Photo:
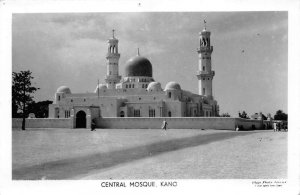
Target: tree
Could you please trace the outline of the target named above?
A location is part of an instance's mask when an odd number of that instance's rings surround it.
[[[52,104],[53,102],[54,101],[45,100],[47,101],[34,102],[34,101],[28,105],[28,112],[30,113],[34,113],[36,118],[47,118],[48,116],[48,110],[49,104]]]
[[[246,112],[244,110],[241,115],[240,111],[239,113],[239,117],[242,118],[249,119],[249,117],[248,117]]]
[[[229,113],[224,113],[219,116],[221,117],[231,117]]]
[[[287,121],[288,117],[288,115],[281,110],[278,110],[274,116],[274,120],[280,120]]]
[[[13,72],[12,75],[12,102],[13,116],[18,114],[18,112],[19,111],[21,111],[22,121],[22,130],[25,130],[25,120],[27,113],[27,107],[33,100],[33,96],[30,95],[40,88],[32,87],[31,80],[35,78],[31,76],[32,72],[28,70],[26,71],[20,71],[19,73]],[[17,113],[13,113],[16,112],[17,112]]]

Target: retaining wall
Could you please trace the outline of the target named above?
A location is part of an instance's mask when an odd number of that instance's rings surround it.
[[[27,118],[26,120],[25,127],[28,128],[72,128],[72,121],[70,118],[64,119],[66,118]],[[21,128],[22,126],[22,119],[20,118],[13,118],[12,121],[12,128]]]

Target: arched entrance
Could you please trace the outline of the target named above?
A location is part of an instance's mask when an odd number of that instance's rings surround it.
[[[120,113],[120,117],[124,117],[125,115],[124,111],[121,111]]]
[[[76,117],[76,128],[86,128],[86,114],[85,112],[81,110],[82,111],[77,112]]]

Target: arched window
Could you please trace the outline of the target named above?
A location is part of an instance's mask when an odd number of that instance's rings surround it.
[[[120,113],[120,117],[124,117],[125,115],[124,111],[121,111]]]
[[[168,112],[168,117],[171,117],[171,111]]]
[[[171,92],[168,92],[168,98],[171,98]]]

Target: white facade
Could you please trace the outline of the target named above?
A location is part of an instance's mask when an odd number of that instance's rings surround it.
[[[200,33],[200,48],[198,49],[199,57],[199,70],[197,76],[199,80],[199,95],[183,90],[178,82],[169,82],[163,89],[160,83],[155,81],[152,75],[152,63],[146,58],[138,55],[128,60],[125,66],[125,74],[123,78],[119,75],[119,61],[120,55],[118,49],[118,41],[113,34],[112,38],[108,40],[108,52],[106,56],[107,62],[107,73],[104,84],[99,84],[93,93],[81,93],[73,94],[68,87],[63,86],[58,89],[55,95],[55,100],[53,104],[49,105],[49,118],[65,118],[74,117],[74,126],[79,127],[85,127],[89,126],[88,121],[101,117],[210,117],[219,115],[219,108],[216,100],[213,99],[212,92],[212,80],[215,72],[211,70],[211,60],[212,46],[210,46],[210,32],[205,30]]]

